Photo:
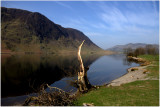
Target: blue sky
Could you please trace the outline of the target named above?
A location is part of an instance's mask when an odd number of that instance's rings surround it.
[[[95,43],[99,46],[104,49],[106,49],[115,45],[121,45],[129,43],[145,43],[158,44],[159,42],[159,2],[157,1],[25,1],[2,1],[0,6],[11,8],[17,8],[27,10],[34,12],[39,12],[44,15],[48,18],[55,23],[62,25],[64,27],[68,27],[77,29],[81,31],[87,36]]]

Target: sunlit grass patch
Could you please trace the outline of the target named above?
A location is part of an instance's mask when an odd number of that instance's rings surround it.
[[[106,88],[105,86],[100,88],[101,89],[91,91],[91,92],[85,94],[80,96],[76,102],[75,103],[74,101],[75,105],[82,106],[84,102],[85,103],[94,103],[95,106],[158,106],[159,104],[159,81],[157,80],[148,80],[146,81],[138,81],[122,85],[123,86],[115,87],[110,87]]]
[[[92,103],[96,106],[158,106],[159,104],[159,80],[147,80],[143,81],[136,81],[131,83],[125,84],[121,86],[113,87],[109,87],[107,88],[104,86],[97,90],[90,91],[90,92],[80,96],[74,103],[76,104],[74,105],[82,106],[84,102],[85,103]],[[159,78],[159,55],[142,55],[138,57],[140,57],[152,63],[147,68],[147,70],[149,72],[148,76]]]
[[[148,76],[153,77],[159,78],[159,55],[143,55],[139,56],[139,57],[151,62],[151,65],[147,67],[147,69],[149,72]]]
[[[139,57],[145,59],[149,61],[159,61],[159,55],[141,55],[137,57]]]

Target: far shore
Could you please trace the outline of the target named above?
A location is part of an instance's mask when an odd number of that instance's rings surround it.
[[[75,50],[76,51],[65,50],[61,50],[63,51],[51,52],[26,52],[22,51],[18,52],[4,51],[1,51],[0,55],[1,53],[1,55],[6,54],[14,55],[15,54],[52,54],[55,55],[53,54],[58,55],[56,54],[61,55],[66,54],[64,55],[68,54],[66,55],[72,54],[73,56],[73,54],[77,55],[77,51]],[[106,50],[101,50],[103,51],[85,51],[81,53],[82,55],[85,54],[95,54],[106,55],[117,54],[114,52]]]

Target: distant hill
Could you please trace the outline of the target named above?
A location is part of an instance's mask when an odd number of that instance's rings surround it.
[[[143,47],[143,48],[147,46],[145,45],[152,45],[156,47],[157,48],[158,48],[160,47],[156,44],[152,44],[138,43],[128,43],[130,44],[122,45],[117,45],[111,48],[106,49],[111,51],[118,52],[123,52],[123,49],[128,48],[137,49],[135,48]]]
[[[61,51],[75,51],[84,39],[85,41],[84,45],[82,49],[86,50],[87,51],[92,51],[103,50],[100,48],[96,45],[85,35],[84,36],[83,32],[70,28],[65,28],[49,20],[48,18],[41,14],[37,12],[31,12],[24,10],[9,8],[1,7],[1,37],[2,43],[1,41],[2,52],[44,52],[55,53]]]

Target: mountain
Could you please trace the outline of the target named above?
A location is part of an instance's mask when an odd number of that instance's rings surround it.
[[[45,52],[54,53],[62,51],[75,51],[81,43],[84,39],[85,40],[83,48],[82,47],[83,50],[92,51],[103,50],[96,45],[82,32],[75,29],[69,28],[65,28],[57,24],[56,24],[43,15],[37,12],[30,12],[25,10],[9,8],[1,7],[1,34],[2,34],[1,38],[2,42],[1,41],[2,52]]]
[[[157,48],[158,48],[160,47],[156,44],[152,44],[138,43],[128,43],[130,44],[122,45],[117,45],[111,48],[106,49],[111,51],[118,52],[123,52],[123,49],[128,48],[136,49],[137,48],[142,47],[143,48],[147,46],[145,45],[152,45],[156,47]]]

